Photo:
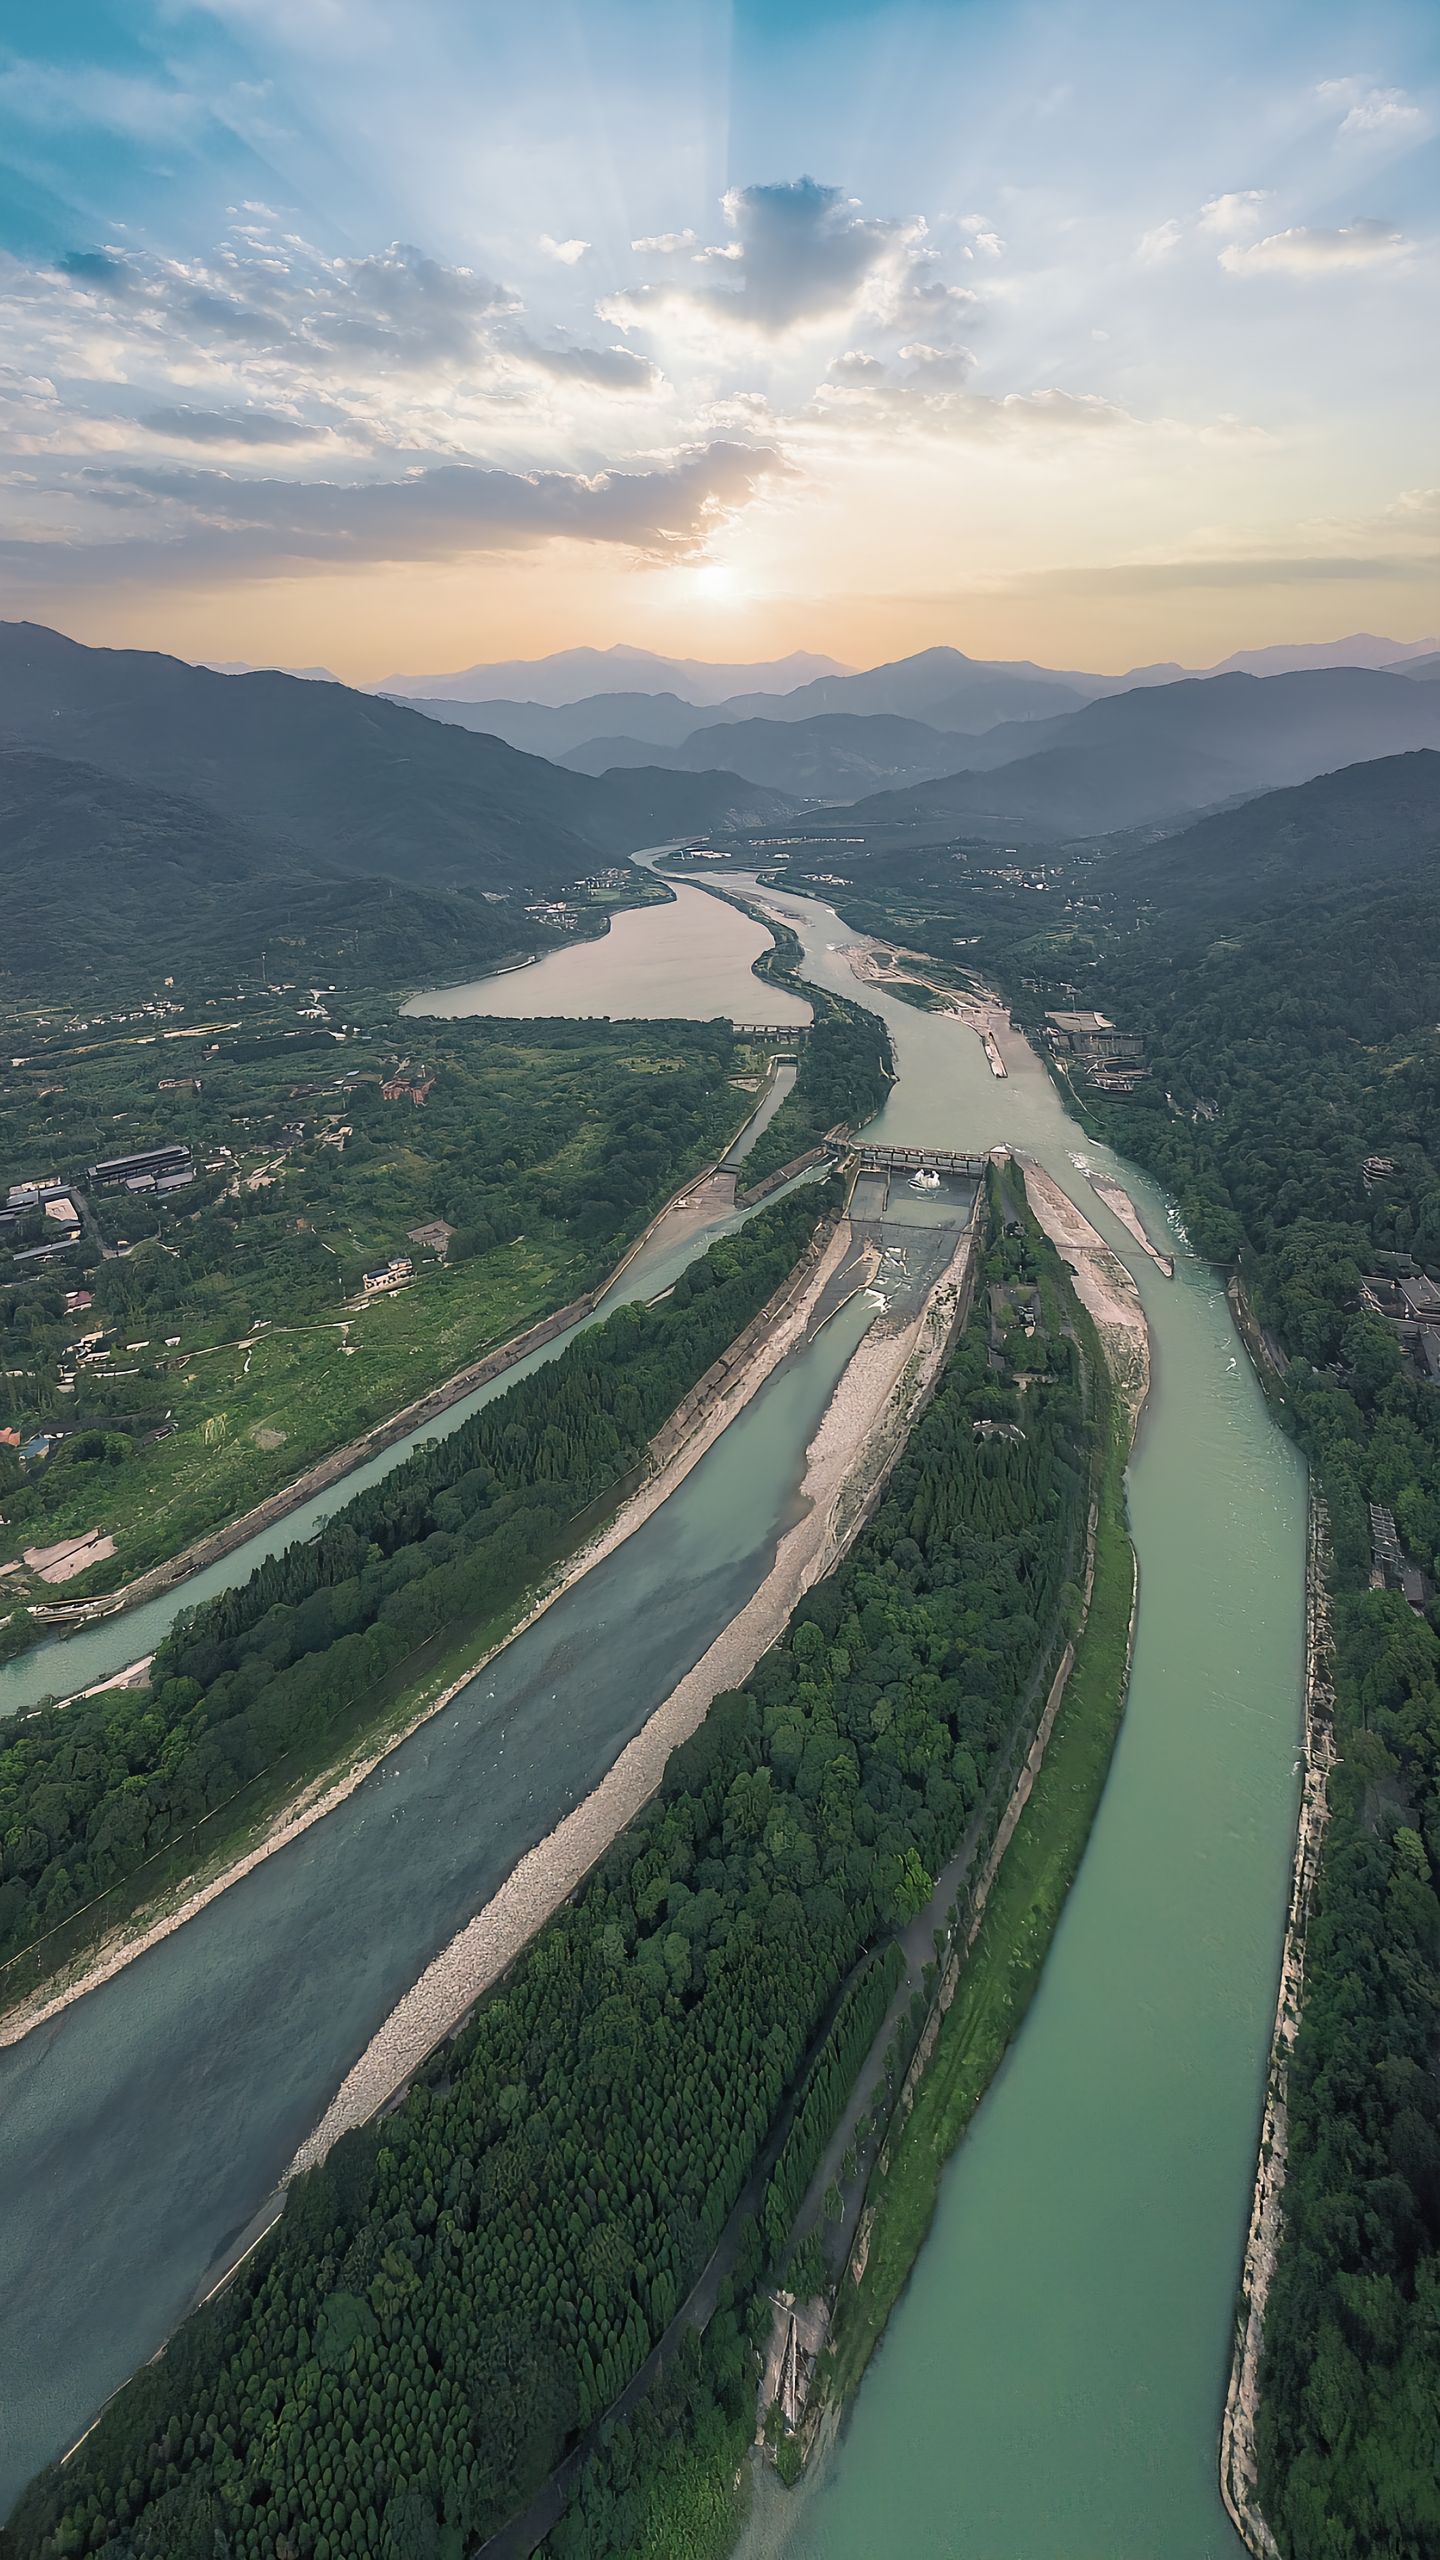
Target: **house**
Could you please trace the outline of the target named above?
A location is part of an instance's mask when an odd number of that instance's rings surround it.
[[[173,1143],[90,1165],[87,1176],[90,1188],[100,1192],[123,1189],[135,1191],[175,1186],[176,1182],[193,1179],[194,1169],[189,1147],[181,1143]]]
[[[433,1220],[407,1231],[408,1241],[434,1252],[442,1261],[447,1256],[449,1244],[455,1231],[453,1227],[442,1220]]]
[[[1144,1045],[1140,1035],[1120,1032],[1107,1017],[1095,1010],[1046,1012],[1051,1047],[1061,1054],[1073,1056],[1085,1065],[1115,1068],[1127,1062],[1143,1062]]]
[[[52,1222],[56,1234],[71,1239],[78,1237],[82,1229],[82,1221],[69,1195],[61,1194],[45,1202],[43,1214],[47,1221]]]
[[[367,1297],[391,1292],[400,1287],[413,1275],[412,1260],[407,1256],[392,1256],[387,1264],[367,1271],[363,1275],[363,1286]]]
[[[1440,1325],[1440,1288],[1425,1273],[1399,1279],[1398,1289],[1405,1320],[1418,1325]]]

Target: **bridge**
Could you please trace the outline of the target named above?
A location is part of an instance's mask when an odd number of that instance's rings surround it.
[[[955,1173],[977,1181],[983,1176],[988,1159],[986,1155],[912,1146],[855,1144],[832,1133],[825,1142],[828,1149],[837,1156],[854,1156],[860,1171],[924,1170]]]
[[[783,1024],[744,1023],[737,1022],[732,1025],[736,1038],[777,1042],[786,1045],[807,1040],[810,1036],[811,1026],[805,1023]]]

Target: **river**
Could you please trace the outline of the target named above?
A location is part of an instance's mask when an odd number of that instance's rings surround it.
[[[1004,1137],[1034,1150],[1136,1271],[1156,1335],[1155,1385],[1132,1478],[1143,1593],[1130,1709],[1098,1827],[1029,2022],[946,2183],[938,2224],[834,2462],[792,2502],[761,2502],[751,2548],[811,2560],[962,2554],[984,2560],[1190,2560],[1231,2546],[1213,2484],[1214,2444],[1283,1912],[1299,1718],[1304,1490],[1297,1460],[1264,1409],[1213,1274],[1184,1254],[1167,1284],[1092,1194],[1070,1156],[1084,1149],[1041,1067],[1016,1043],[1004,1083],[960,1025],[865,990],[892,1028],[900,1074],[879,1133],[977,1149]],[[862,1300],[780,1370],[666,1505],[330,1817],[118,1977],[0,2060],[0,2506],[164,2334],[263,2201],[344,2071],[424,1963],[600,1771],[760,1580],[792,1506],[805,1444],[866,1318]],[[586,953],[591,991],[624,1017],[634,967],[650,985],[680,924],[669,1010],[715,1011],[689,897],[634,916],[643,958],[625,960],[616,935]],[[785,897],[811,976],[855,996],[841,924],[821,905]],[[524,973],[530,1010],[544,1011],[566,951]],[[1140,1179],[1099,1154],[1158,1229],[1164,1206]],[[756,1017],[780,1018],[766,987]]]

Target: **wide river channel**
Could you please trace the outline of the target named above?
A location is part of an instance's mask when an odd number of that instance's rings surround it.
[[[797,2494],[761,2489],[746,2560],[1196,2560],[1237,2550],[1215,2490],[1215,2447],[1277,1966],[1296,1798],[1303,1626],[1304,1482],[1297,1458],[1266,1412],[1214,1272],[1177,1245],[1176,1279],[1167,1282],[1090,1191],[1083,1163],[1118,1174],[1158,1236],[1166,1205],[1142,1176],[1087,1144],[1023,1043],[998,1081],[969,1030],[856,984],[844,952],[853,935],[828,908],[787,894],[774,899],[801,938],[807,976],[870,1004],[889,1024],[900,1072],[875,1134],[974,1150],[1005,1140],[1034,1152],[1135,1271],[1153,1331],[1154,1382],[1129,1482],[1142,1594],[1129,1707],[1100,1816],[1027,2024],[946,2180],[933,2233],[834,2455]],[[760,1582],[793,1508],[805,1447],[868,1316],[863,1297],[778,1372],[666,1504],[325,1820],[90,1997],[0,2056],[0,2509],[166,2334],[259,2210],[347,2068],[429,1959],[601,1772]],[[587,952],[584,999],[549,991],[570,952],[504,983],[505,1009],[602,1011],[687,1014],[779,1019],[769,988],[736,997],[733,912],[689,887]],[[138,1652],[139,1614],[50,1649],[44,1688],[71,1688]],[[57,1671],[85,1648],[79,1679]]]

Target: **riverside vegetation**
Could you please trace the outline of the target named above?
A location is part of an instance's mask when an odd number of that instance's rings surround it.
[[[657,1427],[782,1283],[816,1224],[817,1194],[790,1194],[711,1247],[655,1308],[626,1307],[338,1510],[318,1535],[264,1561],[246,1582],[178,1618],[150,1667],[147,1685],[41,1709],[10,1728],[0,1751],[0,1987],[12,1999],[194,1865],[201,1841],[212,1859],[360,1735],[441,1640],[453,1646],[463,1631],[499,1633],[547,1566],[573,1545],[598,1506],[619,1496]]]
[[[524,2503],[567,2445],[596,2424],[646,2358],[713,2248],[810,2044],[847,1977],[922,1907],[980,1796],[1057,1626],[1077,1605],[1071,1572],[1089,1496],[1091,1445],[1074,1339],[1057,1328],[1028,1346],[1029,1389],[990,1368],[987,1308],[970,1319],[865,1531],[844,1563],[804,1599],[785,1637],[672,1758],[660,1794],[390,2116],[346,2138],[294,2189],[281,2223],[232,2282],[113,2403],[69,2463],[42,2476],[15,2511],[8,2547],[19,2556],[105,2550],[117,2560],[212,2560],[212,2554],[455,2560]],[[644,2403],[597,2442],[571,2509],[550,2538],[555,2560],[607,2553],[697,2560],[731,2530],[733,2466],[751,2428],[766,2241],[752,2221],[704,2336],[689,2335]],[[976,1432],[985,1418],[1018,1421],[1024,1437]]]
[[[1024,893],[958,890],[948,847],[861,866],[845,911],[936,952],[993,971],[1030,1019],[1076,986],[1145,1038],[1152,1074],[1131,1097],[1075,1096],[1087,1123],[1167,1184],[1196,1249],[1236,1269],[1284,1372],[1264,1370],[1273,1400],[1314,1467],[1332,1525],[1337,1767],[1307,1954],[1301,2027],[1289,2077],[1289,2153],[1281,2246],[1267,2311],[1258,2436],[1260,2504],[1287,2560],[1427,2560],[1440,2544],[1435,2415],[1440,2402],[1440,1832],[1440,1390],[1361,1299],[1362,1276],[1440,1269],[1440,888],[1440,758],[1419,753],[1345,770],[1220,814],[1173,843],[1092,850],[1072,861],[1042,925]],[[1395,1589],[1371,1588],[1370,1502],[1387,1508],[1424,1583],[1419,1615]]]
[[[508,1335],[592,1285],[680,1180],[721,1151],[750,1104],[731,1082],[739,1060],[729,1024],[459,1021],[423,1028],[389,1023],[383,998],[352,1000],[371,1027],[338,1041],[272,1001],[231,995],[194,999],[180,1022],[216,1026],[208,1039],[172,1036],[142,1016],[25,1031],[26,1055],[0,1101],[0,1155],[11,1179],[60,1174],[125,1151],[178,1140],[193,1151],[197,1180],[171,1196],[96,1193],[93,1225],[70,1251],[39,1265],[22,1259],[47,1225],[38,1212],[0,1239],[0,1319],[7,1346],[0,1415],[22,1438],[64,1429],[47,1460],[0,1448],[0,1560],[100,1528],[116,1551],[64,1585],[65,1599],[112,1588],[251,1506]],[[61,1596],[25,1573],[6,1577],[11,1651],[33,1631],[22,1599]],[[403,1290],[366,1303],[361,1273],[395,1254],[412,1260],[416,1276]],[[409,1053],[408,1080],[431,1082],[423,1109],[381,1091]],[[453,1230],[443,1257],[408,1235],[436,1220]],[[66,1294],[79,1290],[93,1303],[66,1313]]]

